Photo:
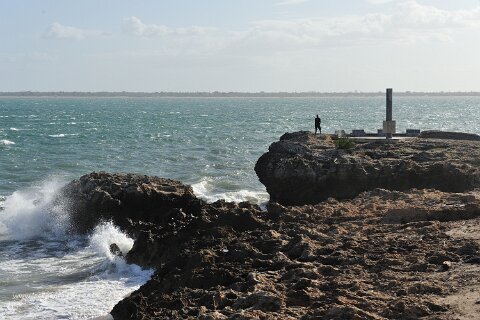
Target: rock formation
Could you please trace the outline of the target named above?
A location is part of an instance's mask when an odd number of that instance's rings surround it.
[[[480,136],[476,134],[469,133],[455,132],[442,131],[432,130],[428,130],[426,131],[422,131],[418,137],[420,138],[439,139],[461,140],[465,140],[480,141]]]
[[[430,190],[413,190],[404,192],[375,189],[348,201],[329,200],[315,205],[287,207],[271,202],[266,212],[253,205],[218,202],[203,207],[200,216],[185,223],[180,223],[166,234],[151,232],[148,237],[139,238],[136,243],[137,249],[128,254],[130,261],[143,263],[144,255],[137,255],[140,251],[156,253],[156,271],[151,280],[114,307],[111,313],[116,319],[353,319],[449,319],[447,306],[438,302],[438,297],[455,292],[466,278],[455,279],[450,272],[467,263],[475,263],[480,253],[480,246],[475,241],[455,239],[447,234],[451,221],[480,217],[480,195],[477,190],[467,193],[453,194]]]
[[[191,187],[174,180],[135,174],[113,174],[102,172],[93,172],[69,183],[61,191],[61,198],[68,199],[67,206],[71,215],[72,229],[81,232],[89,231],[101,220],[107,221],[111,220],[126,231],[137,230],[132,224],[142,221],[157,224],[162,224],[176,214],[180,210],[191,213],[198,213],[203,202],[196,198]]]
[[[413,188],[430,188],[450,192],[462,192],[480,186],[480,171],[478,166],[480,157],[480,142],[474,141],[441,140],[433,139],[379,140],[359,140],[353,149],[337,149],[331,139],[320,138],[308,132],[285,133],[279,141],[272,144],[268,152],[261,156],[256,165],[255,170],[261,182],[265,185],[271,200],[286,205],[314,204],[329,198],[344,199],[352,198],[364,191],[380,188],[403,191]]]
[[[154,177],[125,174],[92,173],[72,182],[63,189],[62,195],[68,199],[76,231],[89,231],[99,220],[112,220],[136,238],[132,251],[122,254],[128,262],[156,269],[150,280],[116,305],[111,312],[115,319],[336,319],[449,319],[459,310],[446,298],[457,296],[466,305],[462,295],[480,291],[480,195],[478,165],[478,142],[426,139],[384,142],[363,142],[350,149],[337,149],[330,138],[320,138],[305,132],[283,135],[257,163],[255,170],[271,195],[271,200],[264,211],[254,204],[219,201],[209,204],[196,198],[191,188],[176,181]],[[112,245],[112,253],[119,251]]]

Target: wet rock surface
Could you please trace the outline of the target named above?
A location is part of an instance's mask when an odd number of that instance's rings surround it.
[[[478,223],[480,214],[480,194],[477,190],[458,194],[429,190],[411,190],[404,192],[377,189],[361,194],[352,200],[340,201],[331,199],[315,205],[287,207],[271,202],[266,212],[248,203],[233,204],[221,201],[203,206],[199,215],[194,217],[181,215],[176,224],[165,227],[169,232],[157,232],[152,225],[144,230],[148,236],[138,237],[134,249],[126,257],[131,262],[157,267],[151,280],[116,305],[111,313],[115,319],[420,319],[450,319],[452,315],[450,305],[439,302],[439,298],[458,291],[464,285],[465,277],[449,277],[455,271],[480,255],[480,246],[473,239],[459,239],[448,234],[451,226],[460,222]]]
[[[337,149],[329,136],[317,136],[308,132],[285,133],[278,141],[270,145],[269,151],[260,157],[255,166],[255,170],[260,180],[266,187],[272,201],[287,205],[314,204],[332,197],[339,199],[351,199],[362,192],[379,188],[402,191],[414,188],[430,188],[450,192],[464,192],[480,186],[480,141],[451,140],[451,138],[473,137],[477,135],[454,133],[437,133],[431,136],[437,138],[441,136],[448,139],[422,139],[416,138],[401,140],[358,140],[355,147],[348,149]]]
[[[174,180],[144,175],[100,172],[94,172],[83,176],[79,180],[75,180],[65,186],[61,191],[62,200],[67,199],[66,205],[71,215],[72,229],[81,232],[86,232],[90,230],[100,221],[112,221],[126,231],[133,231],[137,230],[135,225],[142,221],[163,225],[168,220],[177,214],[179,210],[197,215],[203,202],[196,198],[191,187]]]

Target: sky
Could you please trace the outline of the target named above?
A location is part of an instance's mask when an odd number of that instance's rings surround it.
[[[480,0],[189,0],[21,0],[0,0],[0,91],[139,91],[143,92],[180,91],[302,92],[307,91],[330,92],[376,92],[392,86],[396,91],[480,91]]]

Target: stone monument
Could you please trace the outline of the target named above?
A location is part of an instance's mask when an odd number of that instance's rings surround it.
[[[392,95],[393,91],[392,88],[387,88],[386,91],[386,119],[383,123],[383,132],[385,135],[387,139],[391,139],[394,133],[395,135],[396,132],[396,122],[392,120]]]

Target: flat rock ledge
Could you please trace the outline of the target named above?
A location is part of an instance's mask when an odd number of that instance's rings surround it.
[[[336,147],[333,140],[328,136],[317,136],[308,132],[285,133],[279,141],[271,144],[267,153],[263,154],[256,163],[255,170],[260,180],[266,187],[272,201],[287,205],[315,204],[331,197],[338,199],[351,199],[362,192],[379,188],[402,191],[414,188],[431,188],[448,192],[464,192],[480,186],[480,142],[476,140],[477,135],[454,133],[431,133],[424,136],[443,139],[414,138],[402,140],[388,140],[358,141],[352,149],[340,149]]]

